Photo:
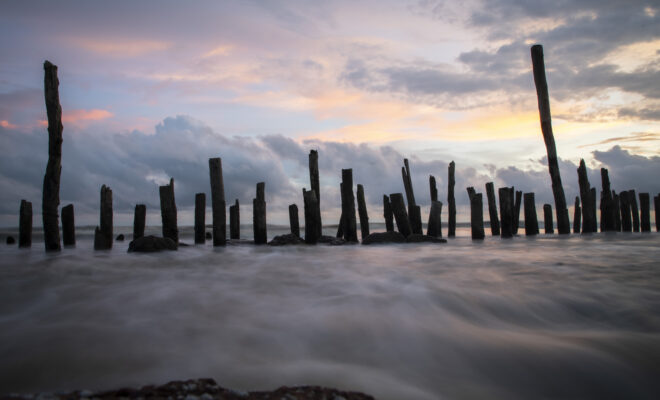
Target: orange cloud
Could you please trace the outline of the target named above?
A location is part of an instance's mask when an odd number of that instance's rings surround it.
[[[0,126],[7,129],[16,129],[17,127],[17,125],[13,124],[6,120],[0,120]]]
[[[121,39],[108,40],[102,39],[74,38],[67,39],[72,42],[75,46],[81,47],[86,50],[105,55],[117,57],[132,57],[152,52],[166,50],[172,45],[168,42],[147,40]]]
[[[112,113],[106,110],[99,109],[95,109],[89,110],[80,109],[78,110],[73,110],[63,113],[62,120],[65,123],[75,123],[83,121],[94,121],[106,119],[112,117],[113,115]]]

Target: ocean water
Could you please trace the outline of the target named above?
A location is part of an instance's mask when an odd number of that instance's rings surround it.
[[[79,230],[78,247],[47,255],[38,241],[28,250],[0,244],[0,393],[85,389],[95,390],[163,383],[177,378],[212,377],[223,386],[243,390],[271,389],[283,385],[320,385],[363,391],[385,400],[467,399],[594,398],[654,399],[660,392],[660,234],[541,235],[531,238],[520,236],[510,240],[488,237],[483,242],[473,242],[464,228],[446,244],[319,246],[278,247],[243,245],[214,248],[210,245],[183,247],[178,251],[155,254],[127,254],[128,241],[116,244],[111,251],[93,252],[91,230]],[[192,242],[192,230],[182,229],[183,241]]]

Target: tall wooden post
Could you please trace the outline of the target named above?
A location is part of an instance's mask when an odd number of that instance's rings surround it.
[[[593,203],[591,197],[591,189],[587,174],[586,166],[583,158],[581,160],[577,170],[579,183],[582,208],[582,233],[592,233],[595,222],[593,219],[593,212],[592,207]]]
[[[296,237],[300,237],[299,217],[298,212],[298,208],[296,204],[290,204],[288,210],[289,210],[289,214],[290,226],[291,234],[295,235]]]
[[[195,223],[194,227],[195,237],[195,244],[204,244],[206,239],[205,238],[205,210],[206,202],[205,193],[197,193],[195,196]]]
[[[631,206],[630,197],[630,191],[623,191],[619,193],[620,204],[622,232],[632,232]]]
[[[517,235],[519,227],[519,222],[521,206],[523,192],[521,191],[516,191],[515,194],[515,200],[513,213],[513,235]]]
[[[467,190],[470,202],[471,212],[471,235],[473,240],[478,239],[485,239],[483,217],[483,201],[481,193],[476,193],[473,187],[468,187]]]
[[[612,194],[608,171],[606,168],[601,168],[601,181],[602,185],[600,209],[601,213],[601,219],[600,224],[601,228],[601,232],[615,231],[615,220]]]
[[[307,191],[303,189],[304,214],[305,222],[305,243],[310,244],[316,244],[320,237],[317,226],[319,222],[316,211],[317,207],[317,201],[316,194],[314,190]],[[296,217],[297,219],[297,212]]]
[[[256,198],[253,199],[253,221],[254,239],[254,243],[258,245],[267,243],[266,209],[265,194],[265,182],[259,182],[256,186]]]
[[[392,210],[396,223],[398,231],[405,237],[409,236],[412,232],[409,220],[406,211],[402,193],[395,193],[389,195]]]
[[[308,157],[309,161],[310,181],[311,189],[315,192],[316,200],[316,204],[317,210],[315,213],[318,215],[314,218],[318,219],[317,228],[317,232],[316,236],[320,238],[322,235],[322,227],[320,197],[320,185],[318,163],[318,152],[315,150],[311,150]]]
[[[137,239],[144,236],[145,227],[146,223],[146,205],[142,204],[136,204],[134,213],[133,234],[133,240]]]
[[[102,185],[100,196],[100,225],[96,227],[94,239],[94,250],[106,250],[112,248],[113,240],[113,217],[112,194],[112,190],[104,185]]]
[[[536,88],[541,127],[547,152],[549,172],[550,173],[557,217],[559,234],[570,234],[570,228],[567,207],[558,164],[558,160],[555,142],[552,127],[548,88],[545,71],[543,48],[541,45],[534,45],[531,49],[531,55],[532,59],[534,80]]]
[[[224,188],[221,158],[209,158],[209,165],[211,192],[213,235],[213,246],[226,246],[226,206]]]
[[[553,234],[554,232],[553,222],[552,211],[552,206],[549,204],[544,204],[543,208],[544,212],[544,225],[545,233],[548,234]]]
[[[229,209],[230,213],[230,239],[236,239],[236,240],[240,239],[240,207],[238,199],[235,199],[234,205],[231,205]]]
[[[513,235],[513,188],[505,187],[498,189],[498,193],[500,206],[501,228],[501,238],[511,238]]]
[[[44,61],[44,92],[48,123],[49,148],[48,153],[48,161],[43,183],[42,206],[45,251],[61,251],[58,215],[61,169],[61,151],[63,138],[62,111],[59,99],[59,82],[57,74],[57,67],[48,61]]]
[[[431,174],[429,177],[429,185],[430,191],[431,201],[438,201],[438,194],[435,177]]]
[[[448,237],[455,237],[456,223],[456,204],[454,191],[455,187],[455,161],[450,161],[448,168],[448,190],[447,194],[448,210]]]
[[[74,211],[74,207],[72,203],[68,205],[63,207],[61,211],[62,217],[62,226],[63,246],[75,246],[76,242],[75,237],[75,228]]]
[[[655,196],[654,197],[654,206],[655,216],[656,232],[660,232],[660,194]]]
[[[535,206],[535,198],[534,193],[524,193],[523,198],[524,205],[525,227],[525,232],[527,236],[536,235],[539,233],[538,221]]]
[[[580,200],[579,196],[575,196],[574,214],[573,229],[573,233],[580,233],[581,221],[581,213]]]
[[[32,208],[32,203],[25,200],[21,200],[20,206],[19,217],[19,247],[31,247],[32,239],[33,213]]]
[[[168,185],[159,186],[160,201],[162,225],[162,233],[163,237],[172,239],[177,245],[179,241],[179,236],[177,222],[177,211],[175,202],[174,187],[174,182],[172,177]]]
[[[384,218],[386,226],[386,232],[390,232],[394,231],[393,222],[393,214],[391,206],[389,197],[387,195],[383,195],[383,200]]]
[[[497,209],[493,182],[489,182],[485,184],[486,189],[488,202],[491,231],[492,236],[500,236],[500,227],[497,213]]]
[[[613,189],[612,194],[614,214],[614,219],[615,231],[617,232],[621,232],[622,228],[621,213],[620,197]]]
[[[412,231],[411,233],[422,234],[421,210],[416,203],[412,183],[410,168],[408,159],[404,159],[404,167],[402,167],[402,177],[408,203],[408,215]]]
[[[432,201],[429,216],[427,227],[427,236],[436,237],[442,237],[441,222],[442,202],[436,201]]]
[[[633,232],[640,232],[640,225],[639,212],[636,193],[635,190],[628,190],[628,198],[631,210],[632,216],[632,222]]]
[[[598,232],[597,208],[597,192],[595,187],[591,187],[590,190],[590,198],[591,202],[592,222],[591,226],[593,234]]]
[[[359,184],[357,186],[357,193],[358,213],[360,222],[361,230],[361,234],[362,240],[368,236],[370,232],[369,227],[369,221],[366,204],[363,185]]]
[[[344,239],[348,242],[358,242],[357,238],[355,208],[355,200],[352,188],[353,188],[353,184],[352,169],[342,169],[342,181],[341,185],[342,191],[341,195],[342,201],[343,233]]]
[[[650,225],[650,198],[649,193],[639,193],[640,206],[641,216],[640,224],[641,232],[651,232]]]

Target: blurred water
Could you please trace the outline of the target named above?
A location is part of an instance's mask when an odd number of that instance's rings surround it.
[[[46,255],[38,241],[28,250],[0,245],[0,392],[47,391],[78,388],[99,389],[155,383],[191,377],[214,377],[221,385],[238,389],[271,389],[281,385],[317,384],[367,392],[381,399],[502,398],[657,398],[660,388],[660,236],[656,233],[561,237],[557,235],[507,240],[492,238],[473,243],[462,229],[450,243],[377,246],[302,246],[282,248],[249,245],[214,248],[210,245],[183,247],[177,252],[154,254],[127,254],[128,241],[116,244],[111,251],[93,252],[91,235],[80,229],[77,248]],[[192,242],[192,229],[182,229],[182,240]]]

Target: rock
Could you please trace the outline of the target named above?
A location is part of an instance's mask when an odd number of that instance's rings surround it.
[[[132,240],[129,244],[128,252],[154,252],[166,250],[177,250],[178,247],[176,242],[169,238],[158,237],[151,235]]]
[[[405,240],[406,243],[422,243],[426,242],[433,243],[445,243],[448,241],[445,239],[432,237],[430,236],[419,234],[410,234]]]
[[[120,234],[116,237],[116,241],[124,241],[125,239],[125,238],[124,234]]]
[[[301,238],[296,235],[289,233],[290,234],[279,235],[274,237],[268,244],[273,246],[292,245],[296,245],[306,243]]]
[[[317,243],[322,243],[334,246],[347,244],[347,243],[343,238],[339,238],[331,236],[323,235],[318,239]]]
[[[211,232],[206,232],[205,237],[208,240],[212,239],[212,235]]]
[[[8,245],[12,245],[15,244],[15,238],[12,236],[7,236],[6,240],[6,244]]]
[[[386,243],[402,243],[406,241],[406,239],[401,233],[394,231],[388,232],[378,232],[372,233],[363,239],[362,242],[363,245],[375,244]]]

